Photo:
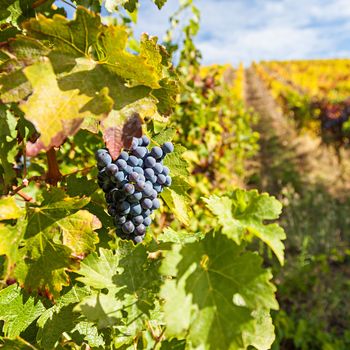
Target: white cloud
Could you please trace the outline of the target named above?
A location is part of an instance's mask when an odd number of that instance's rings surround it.
[[[240,61],[247,63],[256,60],[304,58],[331,57],[350,56],[350,45],[346,44],[350,27],[350,2],[346,0],[251,0],[197,0],[196,4],[201,9],[202,21],[200,34],[196,41],[202,51],[205,64],[214,63],[236,63]],[[163,11],[159,11],[151,4],[141,6],[139,28],[147,28],[147,32],[163,35],[168,26],[167,17],[177,8],[178,0],[169,0]]]

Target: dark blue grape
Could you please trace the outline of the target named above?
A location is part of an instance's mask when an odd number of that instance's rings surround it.
[[[119,200],[123,200],[127,197],[126,196],[124,192],[117,189],[116,188],[114,192],[113,190],[113,201],[116,202],[121,201]]]
[[[163,189],[161,185],[157,183],[156,182],[153,186],[154,190],[158,191],[156,192],[158,193],[162,192]]]
[[[148,179],[152,179],[152,176],[153,178],[155,174],[153,169],[151,168],[146,168],[144,171],[145,178]]]
[[[149,156],[145,159],[144,164],[145,166],[149,168],[153,168],[156,163],[156,159],[154,157],[150,156]]]
[[[168,167],[167,166],[163,166],[163,172],[162,172],[165,176],[169,175],[170,171]]]
[[[153,199],[157,198],[158,193],[157,192],[155,189],[152,189],[152,194],[148,197],[153,200]]]
[[[131,184],[130,183],[126,183],[123,188],[124,192],[128,195],[132,195],[135,191],[135,187]]]
[[[122,228],[123,232],[127,234],[129,234],[133,232],[135,228],[134,224],[130,221],[126,221],[123,225]]]
[[[144,220],[143,216],[141,215],[140,215],[133,217],[132,222],[133,220],[133,222],[136,226],[142,224]]]
[[[153,205],[153,203],[151,199],[147,198],[146,198],[141,201],[141,205],[143,209],[151,209]]]
[[[124,172],[121,171],[117,172],[114,176],[114,181],[118,183],[120,183],[125,180],[125,176]]]
[[[142,138],[142,145],[144,146],[148,146],[150,142],[149,138],[145,135],[143,135]]]
[[[144,238],[144,235],[139,235],[141,236],[136,236],[132,239],[135,244],[138,244],[142,242]]]
[[[127,162],[130,166],[134,167],[138,165],[138,158],[134,156],[130,156]]]
[[[139,146],[139,142],[138,138],[134,137],[133,138],[133,139],[131,143],[131,145],[129,149],[132,150],[133,150],[137,147]]]
[[[150,180],[152,184],[153,184],[157,182],[157,177],[155,174]]]
[[[129,180],[133,182],[136,182],[139,178],[139,174],[137,172],[133,171],[129,176]]]
[[[133,171],[133,167],[130,166],[130,165],[126,165],[128,166],[122,170],[125,172],[126,176],[127,175],[131,174]]]
[[[146,227],[151,225],[152,219],[151,220],[150,216],[146,216],[148,217],[145,217],[143,221],[143,225],[146,226]]]
[[[123,151],[122,151],[118,158],[118,159],[122,159],[126,161],[128,160],[129,156],[129,154],[127,152]]]
[[[147,197],[151,196],[153,192],[153,187],[151,183],[146,183],[144,188],[143,190],[143,194]]]
[[[112,163],[112,159],[107,150],[103,149],[99,149],[95,154],[96,159],[99,167],[104,167]]]
[[[128,197],[129,202],[132,203],[138,203],[142,198],[142,192],[134,192],[133,194]]]
[[[165,184],[166,180],[166,176],[162,174],[158,174],[160,175],[157,175],[157,183],[159,183],[161,185]]]
[[[172,180],[170,176],[166,176],[165,186],[171,186]]]
[[[143,167],[143,159],[140,158],[138,161],[138,165],[139,167]]]
[[[152,214],[152,210],[148,209],[147,209],[143,211],[142,215],[145,217],[150,216]]]
[[[137,236],[141,236],[145,234],[146,230],[146,227],[142,224],[141,224],[135,227],[135,233]]]
[[[146,179],[144,175],[140,174],[139,177],[140,178],[137,180],[142,181],[146,182]]]
[[[174,147],[172,143],[170,142],[165,142],[162,147],[162,149],[164,153],[165,154],[172,153],[174,151]]]
[[[145,181],[139,180],[137,181],[135,186],[137,190],[142,191],[144,190],[145,186],[146,186]]]
[[[130,211],[131,208],[129,203],[127,201],[123,201],[119,203],[116,209],[123,215],[127,215]]]
[[[135,167],[134,166],[133,171],[139,174],[143,174],[142,175],[144,174],[144,170],[140,167]]]
[[[153,156],[155,159],[159,159],[162,158],[163,154],[163,152],[161,148],[157,146],[153,147],[150,153],[152,157]]]
[[[157,175],[162,173],[163,171],[163,165],[160,163],[156,163],[153,168],[155,174],[157,174]]]
[[[114,218],[115,223],[119,225],[121,225],[125,223],[126,221],[126,216],[122,216],[116,215]]]
[[[116,161],[116,165],[120,168],[118,169],[125,169],[127,166],[127,162],[123,159],[119,159]]]
[[[146,147],[137,147],[137,148],[133,150],[133,155],[137,157],[138,158],[144,158],[148,152]]]
[[[108,208],[108,212],[110,216],[115,216],[117,213],[116,208],[113,206],[109,206]]]
[[[110,176],[112,176],[118,172],[118,170],[119,170],[117,165],[112,163],[106,166],[106,173]]]
[[[136,203],[134,204],[132,204],[130,208],[130,214],[133,216],[137,216],[141,214],[142,212],[142,208],[140,204]]]
[[[160,207],[160,202],[158,198],[154,198],[156,199],[153,199],[152,204],[152,209],[159,209]]]

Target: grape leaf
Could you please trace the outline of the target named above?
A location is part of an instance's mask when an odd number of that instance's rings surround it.
[[[183,159],[182,154],[186,149],[180,145],[176,145],[175,148],[174,152],[171,153],[166,156],[164,160],[164,166],[165,164],[169,168],[172,175],[173,176],[177,176],[175,175],[181,176],[188,177],[189,174],[188,169],[188,163]]]
[[[18,337],[14,340],[6,338],[4,338],[0,339],[0,348],[4,350],[33,350],[33,346],[23,339],[22,339]]]
[[[15,219],[19,218],[22,214],[21,210],[17,205],[15,200],[14,197],[5,197],[0,199],[0,220],[4,220]]]
[[[27,153],[32,156],[38,153],[42,149],[47,150],[54,146],[60,146],[66,137],[75,134],[78,130],[84,118],[93,115],[97,118],[101,118],[111,109],[113,102],[107,94],[107,89],[103,90],[93,99],[88,96],[80,94],[78,90],[63,91],[59,89],[55,75],[49,62],[39,62],[24,69],[24,73],[33,87],[34,92],[27,101],[22,103],[20,107],[23,111],[27,119],[32,122],[37,130],[41,135],[35,145],[31,145]],[[94,103],[99,105],[98,111],[91,107]]]
[[[184,224],[189,226],[189,222],[190,218],[189,214],[191,210],[189,206],[189,201],[187,197],[187,196],[179,194],[176,192],[171,188],[165,188],[161,195],[162,198],[178,220],[179,220]]]
[[[23,285],[28,290],[37,290],[44,291],[50,297],[58,297],[63,286],[69,285],[69,278],[66,272],[67,268],[74,269],[75,264],[71,257],[71,250],[66,246],[54,242],[42,233],[40,233],[35,236],[27,240],[24,247],[19,249],[19,258],[15,270],[15,276],[19,283]]]
[[[4,320],[4,325],[3,330],[6,336],[10,338],[15,338],[45,311],[45,308],[40,300],[28,295],[23,291],[18,286],[14,284],[0,291],[0,320]]]
[[[59,339],[63,332],[72,331],[75,329],[77,323],[77,319],[79,315],[72,312],[73,307],[85,297],[90,294],[89,288],[83,288],[74,286],[65,294],[56,300],[56,304],[44,312],[37,321],[37,324],[39,328],[36,338],[41,347],[45,349],[53,349],[55,344]]]
[[[72,331],[71,335],[73,339],[79,338],[75,341],[79,344],[78,339],[82,338],[82,339],[88,343],[90,347],[94,348],[98,348],[100,347],[105,348],[105,342],[104,338],[102,334],[99,334],[97,327],[91,322],[79,322]],[[77,334],[78,332],[79,336],[77,336],[76,332]]]
[[[222,232],[239,244],[247,232],[257,237],[267,244],[273,251],[282,265],[284,262],[284,246],[282,242],[286,237],[284,229],[276,224],[265,224],[265,220],[273,220],[277,219],[283,206],[274,198],[265,193],[259,194],[256,190],[248,191],[237,189],[230,195],[219,197],[214,195],[204,200],[209,208],[217,218],[222,228]]]
[[[113,276],[117,273],[118,269],[118,264],[119,260],[118,256],[113,254],[111,250],[100,248],[99,255],[96,253],[92,253],[81,262],[80,269],[77,273],[82,276],[76,279],[88,286],[101,290],[105,288],[110,289],[114,289],[115,285],[113,281]]]
[[[204,349],[244,349],[251,345],[251,338],[249,334],[253,333],[257,336],[263,336],[256,331],[262,331],[266,339],[273,339],[273,334],[265,334],[274,330],[270,327],[265,329],[252,326],[261,321],[259,317],[255,318],[256,313],[262,310],[277,309],[278,305],[274,296],[275,288],[269,281],[271,277],[271,273],[261,267],[262,259],[256,254],[244,251],[242,246],[237,245],[223,234],[208,233],[202,241],[187,244],[182,247],[175,245],[172,251],[166,252],[161,271],[165,276],[173,275],[176,279],[167,279],[161,289],[161,295],[165,301],[164,309],[167,326],[166,332],[173,336],[184,337],[188,332],[188,337],[195,347],[200,346]],[[258,349],[266,349],[258,344]],[[179,324],[173,320],[178,320]]]

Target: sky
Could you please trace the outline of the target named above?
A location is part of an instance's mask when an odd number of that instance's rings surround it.
[[[203,55],[203,64],[222,63],[230,63],[235,64],[242,62],[249,65],[252,61],[324,58],[350,57],[350,0],[198,0],[194,2],[201,12],[201,28],[196,42]],[[160,12],[150,0],[142,0],[139,15],[139,21],[135,33],[147,32],[162,38],[168,26],[168,18],[176,9],[178,5],[178,0],[169,0]]]
[[[327,58],[350,57],[350,0],[193,0],[195,4],[201,11],[201,26],[200,31],[195,41],[203,56],[202,64],[219,64],[230,63],[236,65],[240,62],[249,65],[252,61]],[[137,38],[144,32],[158,36],[161,41],[169,25],[168,17],[178,8],[179,0],[168,0],[164,7],[160,10],[149,0],[140,0],[139,17],[135,32]]]

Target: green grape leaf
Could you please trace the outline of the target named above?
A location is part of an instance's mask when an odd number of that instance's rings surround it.
[[[167,1],[168,0],[153,0],[157,7],[160,9],[164,6]]]
[[[6,338],[1,338],[0,341],[0,348],[3,350],[33,350],[33,346],[23,339],[19,337],[18,337],[14,340]]]
[[[282,206],[279,201],[265,193],[259,194],[256,190],[248,191],[237,189],[230,195],[219,197],[214,195],[204,200],[208,207],[217,218],[222,228],[222,232],[239,244],[247,233],[256,236],[268,245],[276,255],[282,266],[284,262],[284,246],[282,242],[286,237],[284,229],[276,224],[266,224],[265,220],[273,220],[277,219],[281,212]]]
[[[73,255],[79,257],[89,254],[95,250],[95,246],[99,241],[97,233],[94,231],[102,227],[102,225],[98,218],[86,210],[79,210],[79,211],[67,217],[56,222],[59,227],[59,229],[62,233],[62,240],[63,244],[71,249]]]
[[[187,197],[176,192],[171,188],[165,188],[161,195],[162,198],[170,209],[171,211],[179,221],[186,225],[189,225],[190,216],[191,210],[189,205],[189,201]]]
[[[102,118],[111,109],[113,102],[109,96],[106,89],[102,90],[97,96],[93,98],[79,93],[77,89],[66,91],[59,89],[54,72],[49,62],[39,62],[24,69],[24,73],[33,87],[33,93],[26,102],[23,102],[20,106],[28,120],[32,122],[37,130],[41,135],[38,141],[33,145],[28,148],[28,154],[32,156],[37,154],[42,149],[47,150],[54,146],[60,146],[66,137],[74,134],[78,131],[83,119],[92,115],[97,118]],[[98,110],[92,106],[96,104],[99,106]]]
[[[15,219],[21,217],[22,213],[21,209],[18,207],[14,198],[15,197],[4,197],[0,199],[0,220],[4,220]]]
[[[5,279],[10,275],[16,264],[18,258],[18,248],[23,237],[24,231],[24,221],[18,221],[16,225],[12,226],[13,225],[7,225],[0,223],[0,255],[6,255],[6,262],[7,270],[5,274]]]
[[[183,147],[179,145],[175,145],[175,150],[164,158],[164,165],[166,165],[170,170],[172,176],[181,176],[188,177],[189,173],[188,168],[188,163],[183,159],[182,155],[184,151],[186,151],[187,150]]]
[[[90,347],[94,348],[98,348],[100,347],[105,348],[106,343],[102,334],[99,334],[97,327],[91,322],[87,322],[81,321],[83,322],[79,322],[71,332],[73,332],[71,334],[73,339],[78,338],[76,341],[78,344],[78,339],[82,339],[88,343]],[[78,337],[76,333],[80,334],[78,335]]]
[[[99,255],[97,253],[93,253],[86,257],[81,263],[80,268],[77,272],[81,277],[79,277],[76,279],[86,285],[96,289],[113,289],[116,287],[113,281],[113,276],[117,273],[118,269],[119,257],[113,254],[111,250],[100,248]]]
[[[91,322],[96,323],[97,328],[101,329],[116,325],[122,317],[123,303],[115,297],[114,293],[112,292],[105,294],[99,292],[87,297],[77,305],[73,310],[77,312],[81,312],[85,316],[87,320]]]
[[[72,331],[76,326],[78,315],[73,313],[74,304],[79,303],[82,299],[90,294],[89,288],[82,288],[74,285],[68,292],[56,300],[56,304],[44,312],[37,321],[39,329],[36,337],[37,341],[43,349],[53,349],[55,344],[59,339],[63,332]]]
[[[50,297],[58,297],[63,286],[69,285],[69,278],[65,270],[70,269],[76,268],[74,262],[71,258],[71,250],[67,247],[61,244],[56,243],[50,239],[43,233],[40,233],[35,236],[27,240],[24,247],[19,249],[19,259],[16,266],[14,274],[19,283],[23,285],[28,290],[39,290],[43,291]]]
[[[261,323],[261,310],[277,309],[278,305],[274,295],[275,287],[270,283],[271,273],[261,267],[262,259],[256,254],[244,251],[243,247],[237,245],[225,235],[209,233],[200,241],[187,244],[183,246],[174,245],[173,250],[166,252],[162,265],[161,272],[168,277],[161,288],[161,295],[165,302],[164,306],[165,320],[167,325],[166,334],[182,338],[188,334],[188,338],[195,347],[200,347],[204,349],[246,349],[253,342],[259,350],[266,349],[259,342],[254,340],[252,334],[259,339],[263,336],[267,339],[273,339],[273,328],[262,329],[254,326]],[[169,279],[171,275],[174,279]]]
[[[0,320],[4,320],[4,325],[3,330],[6,336],[10,338],[15,338],[45,311],[45,308],[40,300],[28,295],[16,285],[12,285],[0,291]]]

